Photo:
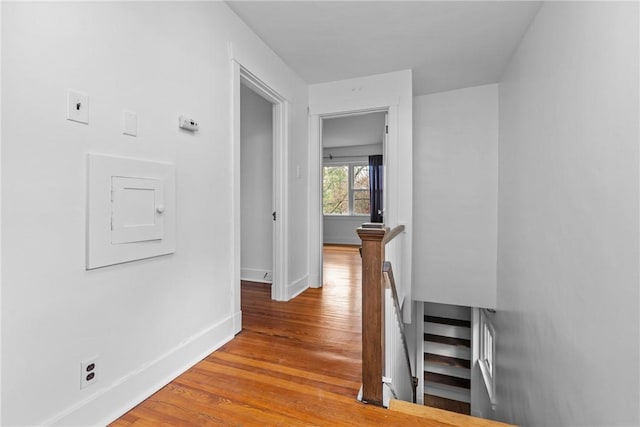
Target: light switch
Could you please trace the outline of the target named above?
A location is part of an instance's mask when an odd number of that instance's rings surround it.
[[[89,96],[86,94],[78,91],[72,90],[68,90],[68,102],[67,119],[69,120],[87,124],[89,123]]]
[[[137,113],[129,111],[123,111],[123,134],[133,136],[137,136]]]

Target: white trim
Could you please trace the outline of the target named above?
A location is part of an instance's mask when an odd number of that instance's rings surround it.
[[[418,384],[416,390],[416,403],[423,405],[424,403],[424,393],[419,392],[424,389],[424,354],[425,350],[424,337],[424,302],[418,301],[412,301],[416,305],[414,313],[415,313],[415,329],[416,333],[415,337],[416,341],[416,352],[415,356],[416,363],[415,374],[418,379]]]
[[[306,275],[294,281],[287,286],[287,294],[288,300],[292,299],[299,295],[307,289],[309,288],[308,283],[308,275]]]
[[[85,399],[66,409],[40,424],[45,425],[71,426],[106,425],[118,418],[203,359],[233,338],[234,316],[229,316],[221,321],[208,327],[156,358],[146,363],[109,384],[103,386]],[[93,387],[99,387],[101,383],[96,383]]]
[[[233,331],[234,335],[236,335],[241,332],[242,328],[242,311],[239,311],[233,315]]]
[[[311,287],[318,288],[322,287],[323,281],[323,259],[322,246],[323,238],[322,187],[322,165],[323,157],[321,141],[322,141],[322,131],[321,122],[318,115],[313,116],[309,115],[309,126],[308,175],[309,188],[308,197],[308,213],[309,217],[308,226],[309,258],[308,262],[309,268],[309,284]]]
[[[233,280],[234,295],[232,308],[234,312],[240,311],[241,247],[240,220],[240,88],[241,84],[245,85],[273,104],[273,144],[274,148],[273,167],[274,178],[273,183],[273,189],[274,209],[277,213],[277,219],[274,223],[273,244],[272,293],[272,299],[279,300],[286,300],[286,289],[288,265],[287,252],[287,245],[288,229],[287,225],[288,197],[288,124],[289,108],[287,100],[279,94],[235,59],[233,50],[230,46],[232,74],[232,133],[233,143],[231,164],[233,172],[232,185],[232,248],[233,258],[231,276]]]
[[[272,270],[257,269],[245,268],[241,268],[241,280],[246,281],[256,282],[263,283],[267,283],[272,284]]]
[[[377,98],[335,100],[325,105],[310,107],[309,130],[309,197],[308,201],[309,229],[309,274],[311,287],[321,287],[323,262],[322,248],[323,244],[322,184],[323,155],[322,150],[322,128],[321,123],[324,118],[340,117],[386,111],[392,124],[389,128],[387,139],[397,152],[397,126],[392,125],[398,123],[397,119],[399,108],[399,97],[383,97]],[[384,191],[383,196],[383,204],[385,211],[385,218],[388,207],[388,191]],[[398,170],[392,171],[387,167],[385,175],[385,184],[387,180],[387,175],[392,172],[397,174]],[[388,149],[384,147],[384,155],[386,159]]]
[[[489,318],[485,309],[479,309],[478,349],[478,363],[488,394],[492,407],[495,411],[496,400],[495,383],[496,368],[495,363],[496,336],[494,326]],[[486,335],[487,331],[491,338],[491,343],[486,343]],[[490,367],[485,360],[487,356],[490,360]]]

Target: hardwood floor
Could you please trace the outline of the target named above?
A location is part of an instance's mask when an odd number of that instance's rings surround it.
[[[270,300],[269,285],[247,282],[242,283],[243,331],[231,341],[213,353],[116,421],[111,426],[184,426],[235,425],[239,426],[268,425],[295,426],[324,425],[404,425],[443,426],[448,424],[358,403],[355,399],[361,383],[360,340],[360,260],[357,247],[325,247],[325,286],[321,289],[309,289],[288,303]]]

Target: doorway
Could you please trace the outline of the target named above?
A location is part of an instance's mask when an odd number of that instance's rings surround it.
[[[241,281],[272,283],[273,273],[273,242],[274,224],[273,215],[274,210],[273,182],[273,104],[244,84],[241,84],[240,109],[240,209],[241,250],[240,273]]]
[[[264,282],[270,275],[272,300],[286,300],[286,247],[287,213],[285,208],[287,197],[286,175],[287,171],[286,156],[288,143],[286,130],[288,125],[287,118],[288,103],[284,98],[234,59],[232,59],[232,95],[233,105],[232,122],[233,144],[231,163],[233,177],[232,182],[232,207],[233,213],[231,226],[233,262],[230,266],[233,283],[233,292],[232,305],[234,333],[239,333],[242,329],[241,294],[242,260],[242,210],[241,177],[242,173],[241,144],[241,99],[243,90],[252,92],[271,105],[272,122],[271,167],[271,208],[266,211],[266,216],[271,222],[271,244],[272,251],[271,274],[268,274],[268,265],[263,269],[262,276]]]
[[[355,230],[364,222],[383,222],[371,212],[372,201],[380,200],[381,186],[377,184],[384,175],[379,167],[370,165],[378,162],[384,164],[384,154],[386,111],[379,111],[345,116],[322,118],[322,176],[323,244],[361,245]],[[376,214],[382,214],[380,203],[374,203]]]
[[[317,206],[319,210],[318,239],[310,249],[319,255],[318,284],[323,284],[323,248],[325,244],[352,245],[361,245],[355,230],[365,222],[380,222],[386,199],[385,176],[382,172],[387,151],[388,119],[388,108],[368,110],[318,116],[319,154],[318,165],[320,178],[318,184],[319,200]],[[374,210],[377,215],[371,215],[371,200],[376,200]]]

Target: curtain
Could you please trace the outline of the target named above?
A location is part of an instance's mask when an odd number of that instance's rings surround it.
[[[383,193],[383,155],[374,155],[369,157],[369,180],[370,202],[370,222],[375,223],[380,223],[384,222],[383,217],[382,195]]]

